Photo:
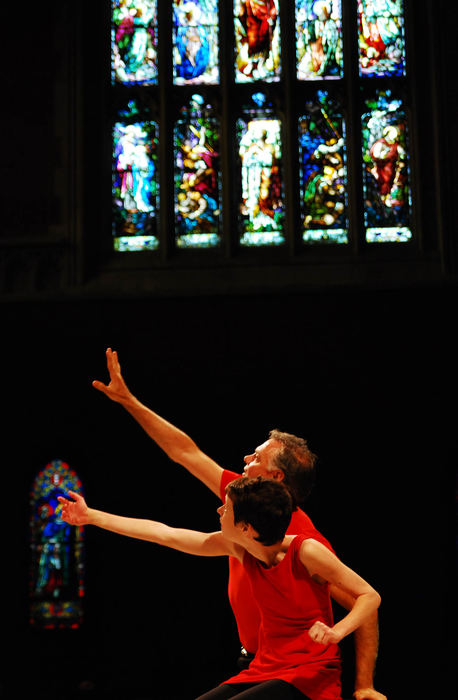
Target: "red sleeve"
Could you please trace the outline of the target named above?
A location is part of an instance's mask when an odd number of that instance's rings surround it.
[[[222,474],[220,485],[220,497],[223,503],[225,500],[225,489],[228,483],[236,479],[241,477],[241,474],[230,471],[225,469]]]

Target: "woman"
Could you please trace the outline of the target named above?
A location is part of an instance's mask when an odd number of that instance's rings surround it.
[[[62,519],[72,525],[94,525],[117,533],[167,546],[187,553],[204,556],[234,556],[242,562],[248,574],[261,614],[258,650],[249,668],[230,678],[196,700],[223,700],[230,698],[245,700],[340,700],[340,662],[338,642],[354,630],[379,607],[380,597],[374,589],[319,542],[301,535],[284,537],[292,514],[292,499],[284,484],[270,479],[243,477],[227,484],[225,504],[218,508],[222,530],[211,534],[170,527],[162,523],[113,515],[89,508],[81,496],[73,492],[68,492],[74,501],[59,497],[62,507]],[[329,594],[329,583],[334,583],[347,590],[355,599],[355,605],[342,620],[334,624]]]

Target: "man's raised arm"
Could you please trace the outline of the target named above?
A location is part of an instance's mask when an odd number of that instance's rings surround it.
[[[122,376],[120,365],[116,351],[108,348],[106,352],[107,364],[110,380],[107,385],[97,380],[93,381],[93,386],[114,401],[121,404],[167,455],[172,460],[180,464],[201,481],[219,497],[221,477],[223,471],[222,467],[204,453],[188,435],[142,404],[129,390]]]

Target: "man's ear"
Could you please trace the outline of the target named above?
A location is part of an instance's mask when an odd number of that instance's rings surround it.
[[[272,478],[274,480],[280,481],[280,482],[284,480],[285,476],[283,471],[281,469],[277,469],[271,472]]]

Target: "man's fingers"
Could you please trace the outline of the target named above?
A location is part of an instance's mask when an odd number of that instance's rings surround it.
[[[106,393],[107,386],[100,381],[96,380],[95,379],[92,383],[93,387],[105,393]]]

